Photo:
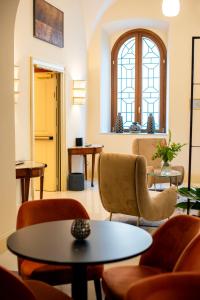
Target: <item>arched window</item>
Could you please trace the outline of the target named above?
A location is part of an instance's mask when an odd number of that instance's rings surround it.
[[[147,120],[149,113],[153,113],[157,132],[166,132],[166,48],[163,42],[157,34],[145,29],[135,29],[127,32],[121,36],[119,38],[113,46],[111,57],[111,113],[111,126],[113,128],[117,114],[120,112],[123,118],[124,129],[128,129],[134,120],[142,125],[142,129],[145,130],[147,126]]]

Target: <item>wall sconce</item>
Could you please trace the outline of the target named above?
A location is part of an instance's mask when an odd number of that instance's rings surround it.
[[[179,14],[180,8],[180,1],[178,0],[163,0],[162,5],[162,11],[165,16],[170,17],[177,16]]]
[[[14,102],[16,103],[18,102],[19,92],[20,94],[19,87],[19,80],[20,82],[19,75],[19,66],[16,66],[15,64],[14,69]]]
[[[73,83],[73,104],[80,105],[81,105],[85,104],[86,100],[86,81],[82,80],[74,80]]]

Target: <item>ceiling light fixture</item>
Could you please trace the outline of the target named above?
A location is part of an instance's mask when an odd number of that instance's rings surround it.
[[[163,0],[162,5],[162,11],[165,16],[169,17],[173,17],[178,15],[180,10],[180,0]]]

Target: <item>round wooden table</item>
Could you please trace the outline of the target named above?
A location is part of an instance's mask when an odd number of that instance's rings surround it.
[[[30,161],[24,161],[18,165],[16,165],[16,179],[20,179],[21,181],[21,185],[22,203],[28,201],[29,195],[29,191],[30,179],[34,177],[40,177],[40,199],[44,198],[43,197],[43,190],[44,174],[44,170],[47,166],[47,164],[38,162]]]
[[[87,265],[96,264],[102,264],[120,261],[134,257],[142,253],[150,247],[152,243],[152,238],[150,234],[144,230],[135,226],[119,222],[101,221],[90,221],[91,232],[88,238],[82,241],[75,240],[71,233],[71,228],[72,220],[68,221],[55,221],[38,224],[26,227],[17,231],[10,235],[7,241],[7,245],[9,250],[20,257],[35,261],[52,264],[63,264],[71,265],[73,269],[72,296],[74,300],[87,300],[87,280],[86,271]]]

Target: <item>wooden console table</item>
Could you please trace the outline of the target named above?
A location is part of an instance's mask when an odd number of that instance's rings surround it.
[[[43,163],[40,163],[32,161],[24,161],[22,164],[16,165],[16,179],[21,179],[21,185],[22,203],[28,201],[29,193],[30,178],[36,177],[40,177],[40,199],[44,198],[43,197],[43,188],[44,174],[44,170],[47,165]]]
[[[92,155],[92,173],[91,184],[92,188],[94,186],[93,182],[94,178],[95,157],[95,154],[101,153],[103,149],[103,147],[105,146],[101,145],[91,144],[93,145],[68,148],[68,165],[69,173],[73,172],[72,171],[72,155],[80,155],[84,156],[85,170],[85,178],[87,181],[87,155],[90,154]]]

